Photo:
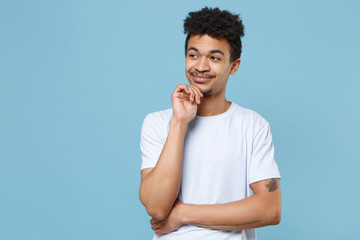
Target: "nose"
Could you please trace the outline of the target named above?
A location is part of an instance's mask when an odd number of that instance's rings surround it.
[[[205,72],[210,70],[210,66],[206,58],[202,57],[203,58],[199,58],[195,66],[195,69],[200,72]]]

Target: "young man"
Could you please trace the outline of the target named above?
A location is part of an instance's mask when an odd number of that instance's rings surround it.
[[[281,210],[280,175],[274,157],[274,151],[269,124],[257,113],[226,100],[225,91],[228,78],[237,71],[240,64],[241,40],[244,28],[239,16],[217,9],[204,8],[197,12],[190,12],[184,23],[184,28],[187,35],[185,44],[186,76],[190,85],[178,85],[172,94],[172,109],[148,114],[143,123],[141,138],[142,162],[140,193],[140,199],[151,218],[151,227],[155,232],[154,239],[172,240],[183,239],[208,239],[212,240],[233,239],[256,239],[254,228],[280,223]]]

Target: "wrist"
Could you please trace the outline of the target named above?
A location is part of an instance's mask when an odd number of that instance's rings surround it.
[[[187,130],[186,129],[189,122],[185,120],[179,119],[175,117],[173,117],[170,122],[170,127],[178,128],[183,129]]]
[[[181,204],[181,207],[179,209],[179,219],[182,225],[190,223],[189,212],[190,204]]]

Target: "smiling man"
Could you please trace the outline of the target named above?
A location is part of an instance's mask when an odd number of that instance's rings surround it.
[[[228,78],[237,71],[240,65],[241,44],[244,28],[239,16],[226,11],[204,8],[197,12],[190,12],[184,23],[184,30],[187,35],[185,43],[186,76],[190,85],[179,84],[172,94],[172,108],[147,115],[143,123],[141,135],[142,164],[141,171],[140,199],[151,218],[151,227],[155,232],[154,239],[172,240],[185,239],[206,239],[215,240],[256,239],[255,228],[278,224],[281,214],[280,174],[274,158],[274,150],[269,123],[255,112],[226,99],[225,92]]]

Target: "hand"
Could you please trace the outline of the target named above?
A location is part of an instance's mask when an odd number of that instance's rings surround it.
[[[197,109],[197,105],[200,104],[200,98],[204,96],[203,95],[200,90],[196,87],[192,85],[183,85],[179,84],[174,91],[172,95],[172,99],[173,117],[174,120],[178,120],[183,123],[188,124],[196,115]]]
[[[184,223],[182,219],[181,210],[184,205],[180,200],[177,200],[174,205],[168,217],[160,221],[155,219],[150,219],[151,227],[155,232],[157,234],[162,234],[174,231],[181,227]]]

